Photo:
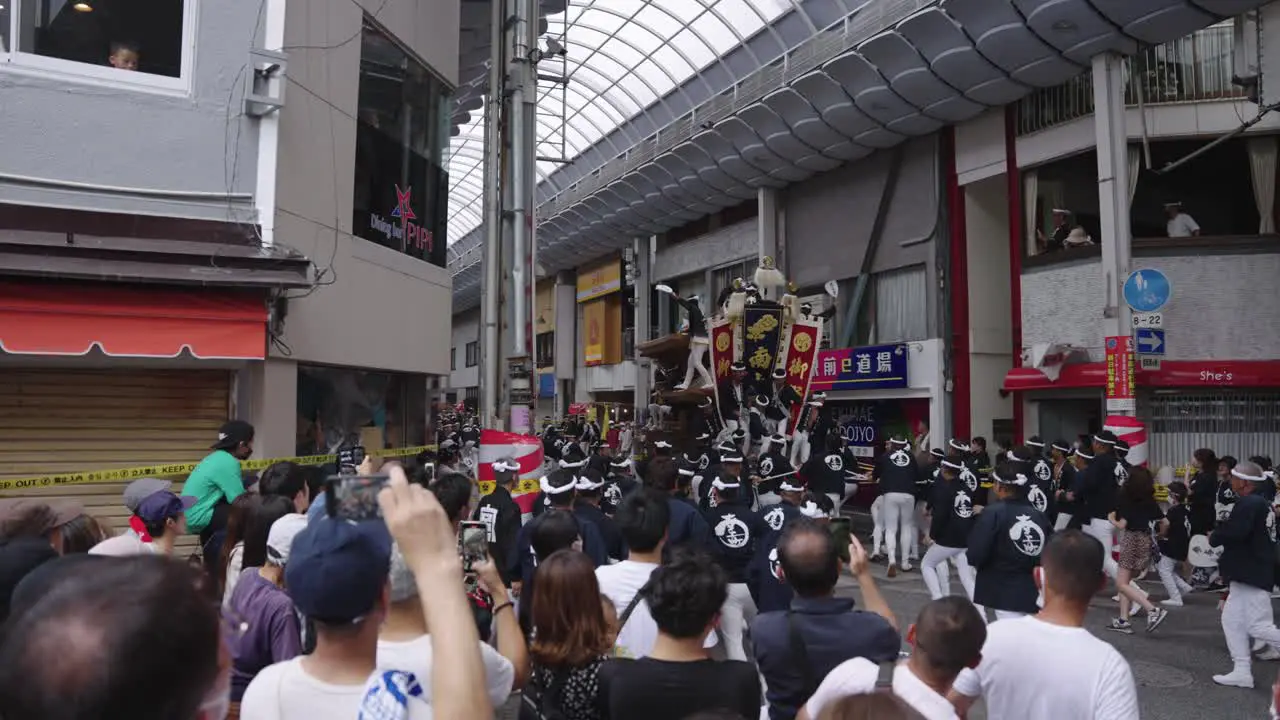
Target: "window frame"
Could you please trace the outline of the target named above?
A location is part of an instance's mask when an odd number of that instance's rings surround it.
[[[161,75],[117,69],[106,65],[94,65],[73,60],[45,56],[15,48],[20,34],[20,21],[23,3],[34,2],[38,0],[10,0],[8,38],[9,49],[0,51],[0,72],[33,78],[169,96],[190,97],[194,90],[194,72],[197,47],[198,19],[202,0],[183,0],[182,47],[179,76],[175,78]]]
[[[466,357],[465,361],[468,368],[477,366],[479,363],[479,342],[477,341],[467,342],[466,349]]]
[[[451,372],[456,371],[457,367],[457,349],[454,345],[451,349]]]

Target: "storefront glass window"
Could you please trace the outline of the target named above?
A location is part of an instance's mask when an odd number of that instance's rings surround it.
[[[366,21],[362,38],[358,111],[353,232],[358,236],[442,267],[446,265],[446,226],[448,179],[443,158],[449,134],[449,96],[447,86],[391,37]]]
[[[425,375],[377,372],[317,366],[298,366],[297,408],[298,422],[297,452],[302,455],[329,453],[345,442],[362,444],[370,450],[419,445],[427,443],[427,384]]]

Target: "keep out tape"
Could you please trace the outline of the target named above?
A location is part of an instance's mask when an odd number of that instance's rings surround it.
[[[37,488],[67,486],[108,482],[127,482],[146,477],[164,478],[189,475],[199,463],[176,463],[50,475],[21,478],[0,479],[0,492]],[[336,460],[336,454],[281,457],[245,461],[241,463],[242,470],[261,470],[279,462],[292,462],[302,465],[319,465]],[[372,455],[381,458],[414,456],[426,450],[434,450],[436,445],[422,445],[375,451]],[[538,484],[534,481],[535,490]]]

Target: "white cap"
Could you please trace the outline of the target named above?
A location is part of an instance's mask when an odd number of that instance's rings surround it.
[[[298,513],[292,513],[283,516],[276,520],[270,527],[267,540],[267,557],[272,564],[283,567],[287,563],[295,537],[307,526],[307,519],[305,515]]]

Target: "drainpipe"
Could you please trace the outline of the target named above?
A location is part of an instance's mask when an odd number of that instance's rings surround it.
[[[501,196],[500,189],[502,146],[500,130],[502,109],[504,56],[503,41],[503,2],[493,2],[491,10],[491,28],[490,35],[491,51],[485,113],[484,142],[484,236],[482,315],[483,328],[480,363],[480,420],[485,427],[497,428],[499,384],[498,379],[498,325],[501,272],[499,254],[501,239]]]
[[[946,190],[950,219],[950,249],[949,264],[950,274],[947,279],[950,289],[953,423],[953,436],[967,439],[971,432],[971,387],[970,328],[968,295],[967,236],[964,196],[958,182],[954,127],[948,127],[943,133],[945,160],[947,164]]]
[[[1016,105],[1010,105],[1005,107],[1005,134],[1006,173],[1008,205],[1011,333],[1012,368],[1022,367],[1022,348],[1023,344],[1021,303],[1022,297],[1021,279],[1022,265],[1022,229],[1025,224],[1022,199],[1021,176],[1017,162],[1016,143]],[[1022,444],[1024,440],[1024,409],[1022,392],[1016,390],[1011,392],[1015,444]]]

